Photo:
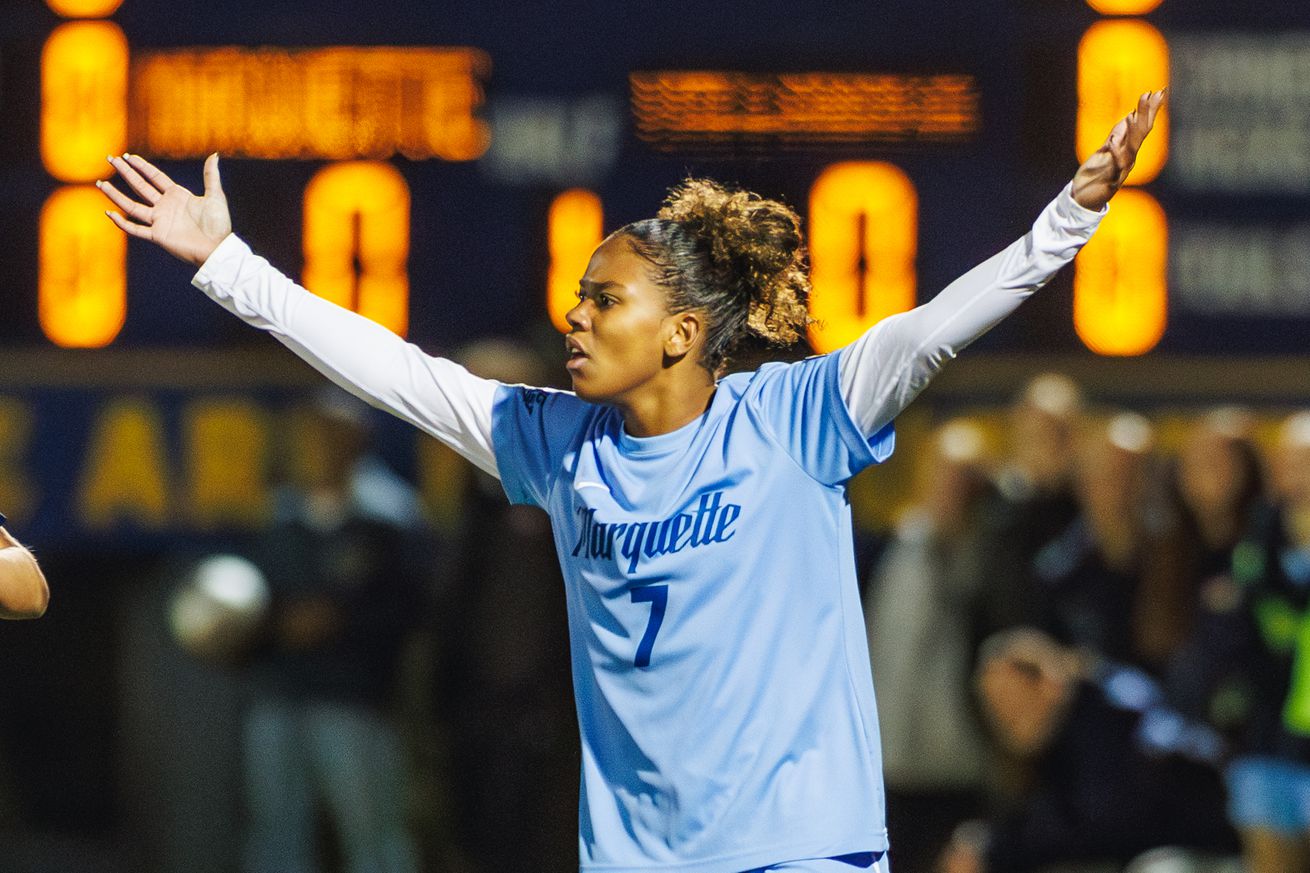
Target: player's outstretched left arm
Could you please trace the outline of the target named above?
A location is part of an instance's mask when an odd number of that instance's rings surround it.
[[[928,302],[912,310],[884,319],[839,353],[843,395],[857,424],[868,437],[878,432],[914,399],[949,360],[1015,309],[1075,256],[1097,228],[1106,206],[1125,181],[1165,99],[1165,90],[1142,94],[1135,109],[1112,129],[1104,144],[1079,167],[1070,184],[1040,215],[1031,230],[1008,248],[966,273]]]
[[[48,585],[44,575],[31,552],[21,545],[4,527],[0,525],[0,619],[27,619],[38,618],[45,613],[49,599]]]
[[[130,197],[108,180],[96,184],[120,211],[106,214],[124,233],[153,243],[199,269],[193,283],[218,303],[253,326],[267,331],[342,388],[430,433],[491,474],[499,472],[491,442],[491,414],[498,383],[475,377],[454,362],[427,354],[376,323],[313,294],[280,273],[233,234],[227,200],[221,184],[217,153],[204,161],[204,192],[197,196],[139,155],[112,156],[108,161],[137,198]]]

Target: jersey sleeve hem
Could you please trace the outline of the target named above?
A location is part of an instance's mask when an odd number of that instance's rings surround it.
[[[841,349],[830,354],[830,361],[825,363],[826,388],[832,408],[836,410],[835,417],[839,433],[852,453],[853,467],[856,473],[870,466],[883,463],[893,454],[895,443],[894,425],[890,421],[867,439],[855,419],[853,411],[849,407],[842,386],[840,357],[847,349]]]

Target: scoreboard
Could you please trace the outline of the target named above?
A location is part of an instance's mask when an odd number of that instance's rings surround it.
[[[220,151],[238,230],[313,290],[438,347],[561,317],[588,252],[606,230],[654,210],[667,186],[685,172],[706,173],[788,198],[806,216],[813,245],[816,313],[829,327],[810,338],[819,350],[838,347],[883,315],[908,307],[1010,239],[1143,91],[1171,82],[1174,97],[1105,228],[1081,259],[1058,328],[1005,331],[995,348],[1072,351],[1124,356],[1160,350],[1226,354],[1297,350],[1286,322],[1310,315],[1305,195],[1310,182],[1305,116],[1310,47],[1310,11],[1291,3],[1250,10],[1169,0],[950,3],[723,3],[710,9],[578,3],[548,12],[528,3],[445,4],[439,9],[389,9],[352,0],[269,8],[244,0],[213,7],[153,0],[49,0],[39,14],[8,12],[0,106],[13,124],[1,188],[7,203],[3,343],[66,348],[225,346],[236,333],[215,313],[178,298],[183,271],[123,239],[100,215],[104,203],[89,183],[108,174],[105,154],[137,150],[196,187],[199,161]]]
[[[179,269],[125,243],[103,219],[92,181],[106,176],[105,154],[137,150],[193,184],[199,161],[212,150],[222,153],[238,229],[317,292],[362,310],[395,330],[441,344],[559,314],[592,244],[615,223],[652,212],[666,186],[686,171],[705,172],[785,195],[808,215],[815,237],[816,302],[834,335],[813,337],[819,348],[841,344],[862,324],[907,305],[968,263],[941,253],[982,254],[1015,234],[1015,194],[1029,185],[1017,160],[1015,60],[1023,51],[1019,12],[993,0],[962,10],[942,1],[920,19],[921,4],[717,4],[714,11],[584,4],[548,14],[530,4],[445,5],[439,10],[387,10],[361,3],[283,5],[274,13],[253,3],[224,3],[221,23],[202,5],[129,0],[50,0],[43,16],[29,14],[5,39],[5,117],[19,119],[11,164],[29,178],[11,183],[10,252],[0,279],[6,289],[5,341],[82,348],[223,344],[232,336],[200,307],[178,304]],[[1126,103],[1118,86],[1103,98],[1117,113]],[[1138,76],[1156,83],[1160,69]]]

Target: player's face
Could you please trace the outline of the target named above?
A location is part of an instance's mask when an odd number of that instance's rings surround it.
[[[663,289],[650,279],[650,264],[635,252],[624,237],[611,237],[595,251],[580,282],[579,301],[565,316],[572,330],[565,339],[569,357],[566,363],[577,396],[592,402],[623,403],[633,391],[651,383],[666,369],[665,343],[673,329]]]

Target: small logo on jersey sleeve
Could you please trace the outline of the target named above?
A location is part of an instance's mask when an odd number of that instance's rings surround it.
[[[521,391],[521,399],[529,415],[533,414],[544,406],[546,399],[546,392],[539,389],[525,389]]]
[[[676,553],[688,548],[694,549],[730,540],[736,533],[735,526],[740,516],[742,506],[724,501],[724,492],[716,491],[700,495],[696,508],[657,521],[607,522],[596,517],[596,508],[578,507],[580,529],[571,556],[585,559],[615,560],[629,575],[634,574],[643,562],[667,553]]]

